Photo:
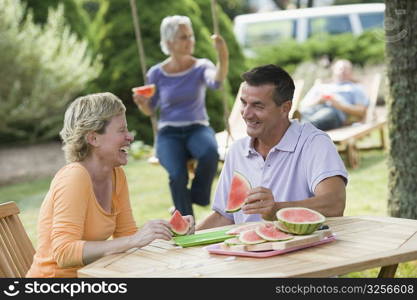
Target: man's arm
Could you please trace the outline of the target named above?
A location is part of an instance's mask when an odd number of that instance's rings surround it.
[[[365,115],[367,110],[367,107],[363,105],[359,104],[353,104],[355,105],[344,103],[338,100],[334,97],[332,97],[326,100],[331,103],[332,107],[333,106],[337,109],[349,115],[351,115],[362,119]]]
[[[201,230],[216,227],[230,225],[235,223],[231,220],[225,217],[219,213],[215,211],[213,211],[209,216],[204,219],[201,223],[196,226],[196,230]]]
[[[346,193],[345,184],[341,176],[334,176],[322,180],[316,187],[315,191],[315,196],[303,200],[290,202],[275,202],[271,190],[260,187],[253,189],[247,199],[246,204],[241,208],[245,214],[261,214],[263,219],[268,220],[276,220],[276,213],[279,209],[289,207],[294,207],[298,206],[305,207],[318,211],[327,217],[342,216],[344,211],[346,199]]]

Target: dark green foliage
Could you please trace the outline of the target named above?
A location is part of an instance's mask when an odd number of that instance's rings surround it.
[[[330,60],[336,58],[345,58],[350,60],[356,65],[364,66],[366,64],[373,64],[382,62],[384,59],[384,45],[383,36],[379,30],[374,31],[369,31],[359,36],[354,36],[350,34],[334,35],[322,35],[312,38],[301,44],[294,41],[283,42],[276,46],[272,47],[267,47],[257,50],[257,57],[250,60],[249,64],[252,66],[269,63],[275,63],[285,68],[288,72],[292,73],[298,64],[304,61],[318,59],[323,56],[328,56]]]

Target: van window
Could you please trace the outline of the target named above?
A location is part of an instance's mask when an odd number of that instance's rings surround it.
[[[352,33],[352,29],[350,21],[348,15],[341,15],[339,16],[331,16],[311,18],[308,21],[308,37],[319,34],[336,34],[345,33],[349,32]]]
[[[384,13],[383,12],[381,13],[372,13],[360,14],[359,16],[362,26],[363,30],[374,28],[383,28],[384,17]]]
[[[281,41],[289,39],[295,38],[296,26],[296,20],[282,20],[278,21],[268,21],[256,23],[251,23],[247,24],[245,40],[244,41],[244,47],[253,48],[259,46],[276,44]]]

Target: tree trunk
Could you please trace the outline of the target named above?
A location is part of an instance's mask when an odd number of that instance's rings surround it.
[[[386,7],[385,18],[385,31],[388,86],[389,90],[388,101],[388,122],[390,145],[388,160],[389,170],[389,188],[388,209],[391,216],[417,219],[417,32],[414,27],[417,23],[417,0],[385,0]]]

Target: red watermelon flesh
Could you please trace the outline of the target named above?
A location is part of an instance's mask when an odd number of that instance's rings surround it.
[[[292,235],[285,233],[279,230],[271,223],[266,223],[258,226],[255,231],[262,238],[268,241],[282,241],[292,239],[293,237]]]
[[[187,221],[181,214],[177,209],[172,216],[169,222],[171,226],[171,229],[175,236],[176,235],[184,235],[188,232],[190,225]]]
[[[248,230],[240,233],[239,235],[239,239],[242,243],[247,244],[257,244],[262,243],[267,241],[265,240],[258,235],[254,229],[250,230]]]
[[[282,213],[282,217],[284,217],[286,221],[295,222],[316,222],[321,220],[321,217],[316,213],[310,211],[306,209],[302,208],[303,209],[297,209],[287,210]]]
[[[229,194],[226,208],[226,212],[230,213],[239,211],[244,204],[246,198],[251,188],[249,181],[241,174],[235,171],[233,176]]]

